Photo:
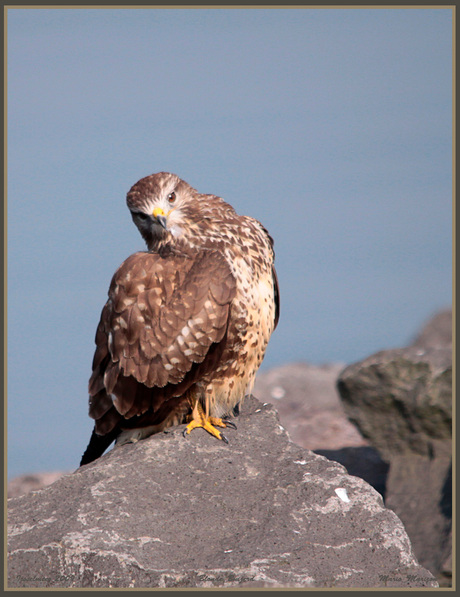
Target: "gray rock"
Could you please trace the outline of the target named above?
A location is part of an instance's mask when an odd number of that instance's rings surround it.
[[[386,506],[394,511],[403,522],[412,544],[418,560],[436,576],[441,585],[449,586],[452,574],[447,563],[452,550],[452,515],[451,460],[450,455],[440,456],[430,459],[414,454],[410,456],[404,455],[397,456],[391,460],[386,485]]]
[[[387,461],[395,455],[406,453],[414,453],[429,457],[439,450],[443,453],[447,445],[449,453],[452,430],[452,351],[448,348],[421,348],[414,346],[405,348],[379,352],[361,362],[347,367],[341,374],[338,381],[338,388],[348,416],[357,426],[364,437],[368,439]]]
[[[384,498],[388,465],[380,456],[377,450],[368,445],[368,441],[362,436],[357,428],[347,417],[337,389],[337,378],[344,368],[343,364],[337,363],[314,365],[306,363],[294,363],[277,367],[265,372],[258,374],[254,388],[255,394],[267,397],[277,410],[282,424],[287,430],[292,441],[301,446],[313,450],[317,453],[342,464],[350,474],[362,478],[374,487]]]
[[[385,482],[385,503],[401,518],[410,537],[416,554],[421,564],[437,575],[441,585],[450,585],[451,569],[452,483],[451,474],[452,448],[452,349],[450,345],[442,346],[439,339],[448,337],[445,331],[435,332],[435,321],[429,324],[411,347],[380,352],[345,369],[339,377],[338,386],[347,414],[389,466]],[[438,320],[445,324],[446,318],[444,313]]]
[[[437,587],[432,575],[417,563],[402,523],[392,511],[385,508],[380,495],[362,480],[348,475],[343,467],[291,443],[272,406],[248,397],[237,420],[238,430],[228,429],[229,445],[217,441],[200,429],[183,439],[181,426],[138,443],[117,447],[99,459],[41,490],[9,500],[8,587],[386,587]]]
[[[315,450],[315,453],[326,457],[343,465],[349,474],[362,478],[381,494],[385,501],[386,493],[387,477],[389,468],[389,464],[382,459],[378,451],[374,448],[370,446],[359,446],[357,447],[345,447],[339,450]]]
[[[254,395],[263,396],[278,410],[281,423],[285,426],[292,440],[299,445],[312,450],[323,449],[332,450],[350,446],[366,446],[367,442],[347,417],[336,388],[337,377],[344,368],[343,364],[312,365],[305,363],[294,363],[274,368],[257,376],[254,388]]]

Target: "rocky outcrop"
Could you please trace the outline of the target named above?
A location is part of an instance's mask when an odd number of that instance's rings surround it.
[[[202,430],[195,430],[186,438],[182,437],[183,425],[135,444],[117,447],[95,462],[57,480],[52,486],[9,500],[8,588],[31,587],[431,587],[437,586],[431,574],[417,563],[402,523],[392,511],[384,507],[380,495],[361,479],[348,475],[342,466],[291,443],[272,406],[248,397],[237,420],[238,430],[228,429],[229,445],[217,441]]]
[[[345,365],[339,363],[320,365],[313,365],[306,363],[296,363],[280,366],[257,375],[254,390],[255,396],[263,396],[274,405],[279,414],[281,423],[286,427],[292,441],[303,447],[313,450],[321,449],[334,450],[349,446],[365,446],[369,443],[364,439],[355,426],[347,418],[336,387],[337,378]]]
[[[384,498],[386,486],[386,476],[389,466],[363,436],[347,416],[337,388],[337,379],[345,365],[337,363],[320,365],[304,363],[296,363],[281,366],[258,374],[254,388],[255,395],[264,396],[277,408],[281,422],[286,428],[292,441],[301,446],[313,450],[317,453],[340,463],[346,467],[349,474],[360,477],[372,485]]]
[[[349,418],[389,465],[385,483],[385,503],[401,518],[410,537],[419,561],[439,577],[441,585],[449,585],[451,576],[452,472],[452,337],[448,334],[447,316],[444,312],[428,323],[410,347],[380,352],[345,369],[339,377],[338,388]],[[439,330],[436,324],[442,324]]]
[[[345,369],[338,380],[338,387],[350,420],[356,424],[364,437],[368,439],[386,460],[390,461],[395,455],[408,454],[417,454],[429,458],[435,457],[439,452],[451,452],[452,420],[452,354],[450,348],[424,349],[414,347],[401,349],[383,351]]]

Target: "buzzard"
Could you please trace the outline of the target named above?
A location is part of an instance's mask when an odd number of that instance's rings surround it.
[[[146,243],[148,250],[135,253],[127,258],[114,274],[96,333],[92,373],[89,382],[89,414],[95,421],[93,433],[80,465],[97,459],[115,439],[118,443],[134,442],[173,425],[188,423],[183,435],[200,426],[220,440],[228,441],[219,428],[234,426],[227,417],[238,412],[238,406],[247,391],[251,391],[256,373],[263,359],[269,339],[279,319],[279,294],[274,262],[273,241],[265,228],[254,218],[238,215],[232,207],[218,196],[200,193],[174,174],[162,172],[140,179],[127,193],[127,204],[134,222]]]

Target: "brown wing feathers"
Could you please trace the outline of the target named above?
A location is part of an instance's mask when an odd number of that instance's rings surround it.
[[[184,390],[195,381],[193,373],[198,363],[206,364],[205,360],[211,346],[224,338],[228,323],[230,304],[235,295],[235,281],[228,265],[221,254],[213,251],[204,251],[195,257],[169,254],[167,260],[155,253],[137,253],[129,257],[115,273],[109,291],[109,299],[102,313],[96,336],[97,347],[93,362],[93,374],[90,380],[90,415],[96,419],[96,429],[101,433],[121,417],[113,412],[112,404],[120,414],[127,418],[141,414],[150,408],[155,412],[165,400]],[[204,372],[200,366],[200,376]]]

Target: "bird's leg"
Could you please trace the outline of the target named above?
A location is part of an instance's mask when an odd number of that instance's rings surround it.
[[[197,397],[193,397],[191,401],[193,405],[190,422],[188,424],[183,433],[184,437],[191,432],[192,429],[199,427],[203,428],[218,439],[222,440],[226,443],[228,443],[227,437],[214,427],[224,427],[231,426],[236,427],[228,422],[216,417],[210,417],[204,409]],[[206,409],[209,413],[209,403],[207,398],[206,403]]]

